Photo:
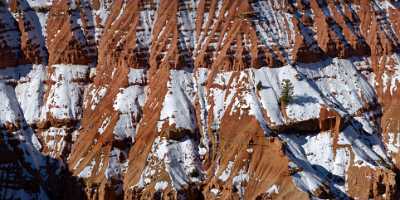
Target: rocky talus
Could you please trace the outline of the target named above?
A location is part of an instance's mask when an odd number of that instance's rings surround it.
[[[400,199],[400,194],[400,102],[400,2],[395,0],[106,0],[0,0],[0,199],[250,199]],[[283,83],[293,85],[290,101],[282,101]]]

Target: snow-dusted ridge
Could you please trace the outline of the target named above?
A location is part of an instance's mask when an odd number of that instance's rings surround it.
[[[3,173],[24,174],[26,181],[40,183],[39,189],[31,194],[32,198],[47,199],[53,188],[44,186],[55,176],[72,175],[71,179],[79,179],[83,192],[100,198],[114,196],[127,199],[146,198],[175,198],[198,199],[190,195],[197,194],[205,199],[245,199],[285,197],[324,198],[396,198],[390,195],[397,192],[398,160],[400,144],[400,135],[394,124],[385,124],[384,119],[397,120],[398,115],[396,107],[400,77],[398,26],[400,3],[391,1],[302,1],[251,0],[247,1],[169,0],[134,1],[94,0],[25,0],[7,1],[10,5],[0,5],[0,57],[5,59],[0,63],[0,135],[0,153],[5,154],[0,159],[0,193],[29,199],[29,194],[23,191],[3,192],[2,184],[8,184]],[[281,101],[282,85],[287,79],[293,86],[293,100],[286,104]],[[6,160],[15,153],[16,160]],[[5,167],[9,162],[13,171]]]

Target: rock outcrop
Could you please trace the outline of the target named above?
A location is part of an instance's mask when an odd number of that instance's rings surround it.
[[[224,0],[15,0],[7,0],[0,3],[0,199],[311,199],[399,199],[399,150],[400,146],[398,105],[400,97],[399,21],[400,5],[398,1],[376,0],[341,1],[309,0]],[[290,101],[284,103],[281,97],[283,81],[292,84]]]

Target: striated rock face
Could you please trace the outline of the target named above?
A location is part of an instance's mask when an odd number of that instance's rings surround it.
[[[317,199],[399,199],[400,136],[398,106],[400,102],[400,56],[399,52],[400,26],[400,2],[385,0],[331,1],[319,0],[78,0],[2,0],[0,7],[0,199]],[[288,81],[293,86],[291,100],[287,102],[282,99],[283,83]]]
[[[21,44],[21,40],[20,33],[18,30],[18,25],[16,21],[8,10],[6,4],[2,2],[0,5],[1,14],[0,23],[0,47],[1,51],[0,55],[2,62],[0,66],[3,68],[7,66],[12,66],[20,64],[23,59],[22,53],[20,48]]]

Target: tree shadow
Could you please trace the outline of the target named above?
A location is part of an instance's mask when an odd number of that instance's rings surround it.
[[[293,98],[293,102],[291,103],[297,104],[303,106],[307,104],[318,103],[318,99],[314,97],[310,96],[301,96],[295,95]]]

